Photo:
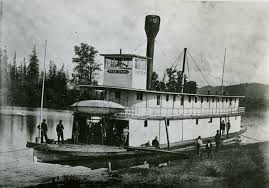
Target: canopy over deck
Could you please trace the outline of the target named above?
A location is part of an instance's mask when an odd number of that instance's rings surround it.
[[[178,95],[185,96],[189,96],[206,97],[220,97],[237,98],[243,98],[246,96],[234,96],[222,95],[200,94],[181,93],[171,92],[157,91],[141,89],[130,88],[122,87],[111,86],[103,85],[78,85],[77,87],[81,88],[85,87],[86,88],[90,88],[103,90],[107,89],[124,90],[135,91],[147,93],[165,94]]]

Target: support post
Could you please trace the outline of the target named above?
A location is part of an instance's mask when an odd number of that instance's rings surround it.
[[[170,150],[170,147],[169,136],[167,124],[167,118],[165,118],[165,124],[166,132],[167,140],[168,150]]]
[[[184,83],[185,85],[184,81],[184,77],[185,79],[184,74],[185,68],[186,56],[187,48],[184,48],[184,53],[183,62],[182,73],[181,88],[181,93],[185,92],[184,91]]]

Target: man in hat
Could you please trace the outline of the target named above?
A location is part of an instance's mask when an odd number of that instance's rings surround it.
[[[41,129],[41,143],[43,143],[43,138],[44,136],[46,143],[48,141],[47,132],[48,128],[47,127],[46,121],[44,118],[42,123],[41,124],[41,128],[39,124],[38,126],[38,129],[42,128]]]
[[[62,123],[62,120],[60,120],[58,125],[56,126],[56,130],[58,138],[58,145],[60,142],[60,137],[62,140],[62,144],[64,141],[63,131],[64,127]]]

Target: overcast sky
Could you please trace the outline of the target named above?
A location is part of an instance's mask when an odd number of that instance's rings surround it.
[[[70,74],[74,66],[72,62],[74,45],[85,42],[95,47],[101,53],[118,53],[121,47],[124,53],[136,53],[140,55],[146,55],[146,36],[144,30],[144,22],[146,14],[158,14],[161,18],[160,30],[156,38],[157,43],[155,47],[154,70],[158,72],[161,78],[165,69],[173,64],[176,58],[185,46],[190,51],[211,85],[220,85],[222,72],[224,49],[227,48],[224,85],[251,82],[256,82],[269,84],[269,10],[269,3],[246,3],[224,2],[185,2],[174,0],[139,0],[133,1],[121,0],[15,0],[3,0],[4,6],[3,22],[1,27],[2,33],[2,46],[6,45],[10,57],[17,51],[18,63],[24,57],[28,57],[35,43],[36,44],[39,57],[42,63],[44,54],[44,41],[48,40],[47,55],[47,65],[51,59],[59,65],[63,64]],[[194,63],[189,60],[190,77],[197,82],[199,87],[207,85]],[[97,61],[101,63],[103,59],[98,56]],[[181,64],[177,67],[181,68]]]

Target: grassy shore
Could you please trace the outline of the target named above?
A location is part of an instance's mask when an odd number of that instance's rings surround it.
[[[64,176],[61,181],[42,184],[38,187],[54,187],[52,186],[63,187],[69,186],[84,187],[92,186],[99,187],[179,187],[209,187],[216,188],[237,187],[252,188],[269,187],[269,142],[265,142],[263,143],[259,143],[244,145],[227,145],[223,147],[221,151],[217,153],[213,152],[213,159],[208,159],[205,151],[200,158],[194,154],[193,154],[191,159],[171,161],[167,166],[157,167],[158,166],[143,169],[137,168],[131,168],[118,170],[109,175],[105,174],[94,179],[83,176]]]

